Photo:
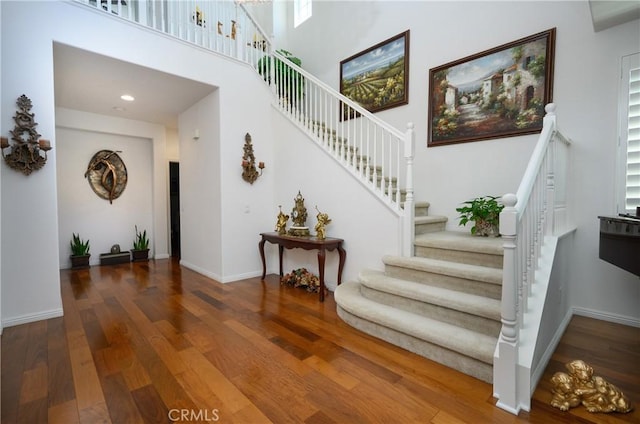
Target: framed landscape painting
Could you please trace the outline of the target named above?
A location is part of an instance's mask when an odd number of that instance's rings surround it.
[[[408,30],[348,58],[340,62],[340,93],[359,104],[369,111],[374,112],[394,107],[408,103],[408,75],[409,53],[409,30]],[[354,114],[343,113],[341,118],[352,118]]]
[[[545,105],[552,101],[555,32],[555,28],[431,69],[429,73],[428,138],[428,147],[541,132]]]

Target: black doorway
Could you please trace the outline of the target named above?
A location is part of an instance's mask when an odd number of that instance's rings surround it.
[[[171,251],[171,256],[180,259],[180,195],[179,172],[179,162],[170,162],[170,207]]]

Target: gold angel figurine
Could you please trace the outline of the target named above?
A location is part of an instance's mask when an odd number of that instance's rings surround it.
[[[325,226],[331,222],[331,220],[327,214],[319,211],[316,204],[316,210],[318,211],[317,218],[317,223],[315,229],[317,233],[316,237],[319,239],[325,239],[326,233]]]
[[[565,364],[569,373],[556,372],[551,379],[553,386],[553,396],[551,402],[552,406],[564,411],[582,404],[591,413],[599,412],[603,413],[616,412],[625,413],[631,411],[633,407],[626,396],[615,386],[598,376],[593,376],[593,368],[581,360],[575,360]]]
[[[282,235],[286,233],[286,225],[289,218],[289,216],[284,214],[281,209],[281,205],[279,205],[280,212],[279,213],[277,217],[277,221],[275,231]]]

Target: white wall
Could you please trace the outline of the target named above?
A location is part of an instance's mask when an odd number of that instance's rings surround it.
[[[152,140],[116,134],[107,134],[98,132],[58,127],[56,133],[58,159],[57,164],[58,193],[60,268],[70,268],[70,253],[69,241],[73,233],[79,233],[82,239],[90,239],[91,265],[100,264],[99,254],[109,252],[112,245],[119,244],[122,251],[131,250],[135,236],[135,226],[141,231],[146,230],[151,241],[156,239],[153,229],[153,214],[152,189],[153,185],[152,152]],[[121,195],[111,203],[95,194],[84,176],[87,166],[93,155],[101,150],[121,151],[119,155],[127,168],[127,184]],[[150,257],[154,255],[155,251],[151,242]]]
[[[222,279],[222,266],[221,247],[222,243],[220,201],[220,149],[219,94],[217,90],[180,115],[179,125],[181,161],[180,176],[181,264],[218,280]],[[193,133],[199,132],[199,139],[193,139]]]
[[[335,88],[339,87],[339,61],[406,30],[410,30],[409,104],[376,114],[402,130],[408,121],[415,122],[417,151],[415,162],[416,199],[431,202],[430,213],[448,216],[448,229],[458,230],[455,208],[464,200],[481,195],[515,192],[535,142],[535,135],[427,148],[427,106],[429,69],[551,28],[557,27],[555,62],[554,94],[560,130],[573,140],[569,203],[578,232],[575,237],[575,249],[570,253],[569,304],[585,313],[640,325],[640,283],[636,277],[598,259],[598,215],[615,214],[614,197],[618,81],[621,56],[640,51],[640,24],[638,20],[596,33],[593,30],[588,1],[539,1],[496,2],[480,1],[460,2],[428,1],[416,2],[382,1],[342,2],[314,2],[312,18],[297,28],[292,29],[291,6],[283,12],[284,4],[274,8],[274,22],[281,22],[283,13],[288,14],[288,28],[275,27],[276,43],[302,59],[302,66]]]
[[[280,113],[274,110],[274,133],[278,135],[276,147],[278,151],[278,162],[274,208],[269,211],[271,218],[269,232],[275,228],[278,205],[282,205],[282,212],[290,216],[295,203],[294,199],[299,191],[305,199],[305,205],[308,215],[307,224],[312,234],[317,221],[316,205],[321,212],[328,214],[332,221],[326,228],[326,236],[344,239],[344,247],[347,252],[343,281],[354,280],[362,269],[383,269],[382,256],[386,254],[396,254],[400,249],[400,234],[398,230],[399,217],[367,190],[319,146],[308,141],[307,136],[287,121],[278,120]],[[304,266],[317,275],[318,270],[317,251],[286,250],[283,268],[284,273]],[[325,280],[331,290],[335,289],[338,259],[338,252],[326,253]],[[272,271],[277,272],[279,264],[274,259],[269,264]],[[266,243],[265,250],[275,254],[278,249]],[[290,218],[287,228],[293,224]]]

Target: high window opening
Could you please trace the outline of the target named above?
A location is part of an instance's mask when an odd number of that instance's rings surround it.
[[[294,0],[294,27],[297,27],[312,16],[312,0]]]

